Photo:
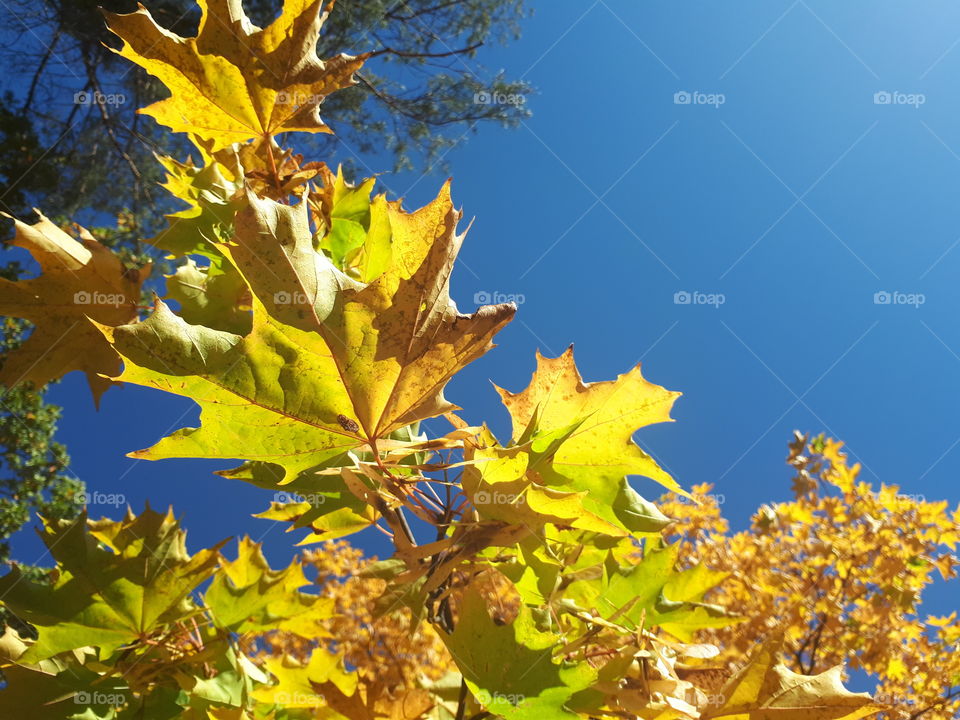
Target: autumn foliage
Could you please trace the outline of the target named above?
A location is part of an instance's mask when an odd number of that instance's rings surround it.
[[[743,622],[704,634],[703,638],[721,646],[727,663],[734,665],[759,637],[776,632],[785,635],[784,652],[787,664],[797,672],[814,673],[844,663],[851,669],[865,671],[877,684],[876,697],[889,706],[891,717],[953,718],[960,712],[960,658],[955,651],[960,632],[956,612],[946,617],[927,616],[921,607],[922,591],[935,582],[956,578],[956,547],[960,537],[960,508],[950,511],[947,504],[902,494],[897,486],[883,485],[877,488],[859,479],[860,465],[850,465],[840,443],[831,438],[796,436],[787,460],[796,471],[793,501],[759,507],[748,530],[731,533],[709,484],[693,489],[701,503],[695,506],[675,497],[662,497],[661,508],[677,521],[666,534],[681,545],[683,558],[728,571],[731,577],[718,588],[712,599],[740,615]]]
[[[0,636],[0,717],[100,720],[132,718],[417,720],[609,718],[854,720],[877,713],[952,715],[957,619],[916,617],[920,593],[935,571],[951,577],[958,518],[943,505],[903,499],[894,487],[875,491],[862,484],[833,441],[798,442],[790,459],[799,472],[796,502],[761,508],[750,531],[731,534],[702,486],[688,493],[632,439],[638,429],[669,420],[676,394],[647,380],[638,366],[609,382],[583,382],[570,349],[557,358],[540,357],[526,389],[498,391],[513,424],[509,439],[465,422],[443,391],[451,377],[486,352],[517,309],[508,303],[462,313],[449,296],[450,275],[464,237],[448,182],[427,206],[412,212],[376,191],[374,178],[351,184],[340,173],[277,142],[303,132],[330,132],[318,112],[324,97],[349,84],[367,56],[316,57],[316,39],[332,6],[316,0],[286,0],[282,15],[264,30],[249,23],[238,0],[205,0],[198,37],[184,39],[158,27],[147,10],[107,18],[124,56],[162,81],[171,95],[143,111],[195,144],[194,158],[161,158],[170,194],[187,205],[151,243],[180,262],[175,274],[150,279],[150,268],[127,268],[81,229],[74,236],[46,221],[17,224],[17,242],[41,263],[39,278],[0,284],[0,312],[35,322],[34,337],[5,363],[3,380],[42,383],[75,369],[85,370],[96,396],[121,382],[187,397],[201,407],[200,427],[182,427],[133,457],[225,459],[241,463],[221,475],[285,496],[258,516],[296,531],[307,550],[286,569],[272,569],[249,538],[190,553],[175,515],[147,509],[120,519],[43,520],[41,534],[58,566],[41,582],[15,568],[0,580],[0,602],[19,621]],[[365,558],[343,538],[361,531],[386,533],[395,550],[389,559]],[[844,688],[843,662],[880,678],[879,699]],[[637,494],[627,478],[643,475],[671,493],[658,505]],[[444,417],[446,433],[424,433],[420,421]]]

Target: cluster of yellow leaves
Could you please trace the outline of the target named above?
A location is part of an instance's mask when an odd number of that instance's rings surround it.
[[[513,691],[523,698],[525,676],[539,664],[538,672],[550,672],[550,647],[532,641],[547,638],[514,585],[498,572],[489,569],[478,574],[458,573],[453,583],[458,598],[454,613],[458,630],[444,644],[441,633],[422,623],[411,625],[411,612],[375,576],[378,563],[342,540],[323,543],[305,554],[303,561],[318,572],[315,582],[323,595],[334,599],[334,615],[324,622],[329,640],[313,643],[286,632],[270,632],[253,639],[262,660],[281,678],[292,669],[312,679],[307,687],[323,688],[329,706],[351,718],[367,718],[359,698],[375,698],[399,718],[452,718],[459,702],[460,670],[479,698],[492,698],[481,704],[468,698],[466,718],[487,709],[497,716],[526,719],[592,717],[588,709],[605,697],[606,712],[625,718],[668,717],[689,720],[707,720],[800,711],[808,718],[857,720],[881,709],[865,694],[850,693],[842,685],[839,667],[813,677],[793,672],[779,663],[782,638],[774,637],[758,649],[741,655],[737,673],[715,668],[716,646],[680,643],[666,635],[642,631],[631,633],[620,624],[627,616],[604,620],[596,610],[577,612],[590,629],[563,647],[565,683],[580,690],[572,695],[559,714],[537,715],[538,711],[503,701]],[[345,663],[356,670],[357,679],[346,694],[332,680],[318,681],[329,673],[334,656],[327,651],[342,653]],[[527,665],[516,666],[512,644],[515,636],[528,647]],[[479,682],[499,674],[501,692],[492,694]],[[270,691],[289,691],[289,679]],[[504,641],[503,654],[489,651]],[[327,717],[319,706],[317,717]]]
[[[781,632],[785,637],[785,656],[790,668],[813,674],[843,663],[868,673],[877,681],[877,699],[892,707],[896,716],[947,720],[960,712],[960,653],[955,652],[960,630],[955,613],[946,618],[924,617],[921,606],[921,592],[938,578],[949,580],[956,577],[956,545],[960,536],[960,510],[950,511],[947,503],[902,494],[897,486],[881,485],[879,489],[857,478],[861,467],[849,464],[839,442],[819,437],[810,442],[800,435],[791,446],[789,462],[797,471],[794,501],[765,505],[757,511],[748,530],[731,534],[710,485],[694,487],[699,506],[672,495],[661,499],[664,512],[678,521],[666,532],[682,544],[685,562],[702,561],[712,568],[731,572],[731,576],[710,599],[743,616],[744,623],[705,632],[701,637],[722,647],[728,661],[735,662],[758,638]]]

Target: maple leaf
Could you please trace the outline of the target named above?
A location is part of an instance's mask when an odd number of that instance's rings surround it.
[[[117,705],[130,700],[131,694],[123,677],[104,677],[86,668],[72,663],[65,671],[58,673],[37,672],[15,665],[2,668],[6,686],[0,691],[0,706],[4,718],[16,719],[27,718],[31,720],[116,720]],[[96,688],[96,692],[90,692],[90,688]]]
[[[195,38],[182,38],[160,27],[145,8],[123,16],[106,12],[109,28],[125,42],[117,53],[137,64],[166,85],[172,96],[141,110],[176,132],[187,132],[211,142],[210,149],[215,152],[231,144],[288,131],[331,132],[319,117],[319,107],[326,95],[354,84],[353,75],[369,55],[354,57],[342,54],[324,61],[316,56],[317,39],[333,3],[325,4],[326,0],[285,0],[281,15],[264,30],[253,25],[244,13],[240,0],[199,0],[202,13],[198,34]]]
[[[384,271],[389,263],[391,240],[390,205],[396,210],[400,208],[398,203],[389,203],[383,194],[370,198],[376,178],[367,178],[354,187],[345,181],[341,167],[335,176],[327,169],[323,174],[324,184],[317,194],[322,237],[318,245],[329,255],[336,266],[351,276],[364,282],[370,282]]]
[[[372,683],[349,696],[330,681],[317,685],[330,708],[349,720],[420,720],[435,706],[429,692],[420,688],[404,688],[389,694],[381,683]]]
[[[614,562],[605,565],[602,580],[575,580],[566,591],[566,596],[584,608],[596,608],[603,618],[618,617],[617,622],[628,627],[659,627],[683,641],[690,641],[695,630],[711,627],[723,627],[737,622],[720,607],[702,602],[705,594],[726,578],[728,573],[712,571],[702,565],[677,572],[678,545],[648,550],[639,564],[621,566]]]
[[[650,530],[649,514],[645,509],[646,502],[629,485],[626,475],[644,475],[678,493],[686,494],[669,474],[662,470],[652,458],[632,441],[632,433],[649,424],[671,421],[669,413],[673,403],[680,394],[650,383],[642,377],[639,365],[614,381],[584,383],[576,367],[571,346],[563,355],[552,359],[537,353],[537,368],[528,387],[519,394],[496,388],[512,418],[514,443],[519,445],[528,440],[571,429],[570,433],[529,467],[541,484],[561,490],[583,493],[582,504],[588,512],[625,531]]]
[[[504,448],[495,445],[488,448],[467,448],[466,457],[472,464],[465,468],[461,481],[464,490],[482,519],[501,521],[533,528],[541,526],[547,522],[620,537],[628,533],[586,510],[583,504],[586,492],[566,492],[537,484],[531,477],[530,468],[536,466],[537,454],[528,445]]]
[[[492,336],[514,316],[514,305],[484,306],[471,315],[460,314],[449,295],[449,278],[463,237],[455,231],[461,213],[453,209],[447,183],[436,200],[414,213],[406,213],[396,203],[389,206],[392,239],[390,260],[383,272],[366,284],[350,279],[314,248],[306,201],[292,207],[250,195],[249,206],[237,215],[234,241],[217,245],[240,272],[253,293],[253,331],[244,337],[186,323],[158,300],[154,314],[140,324],[101,329],[126,362],[120,379],[193,398],[201,407],[201,428],[185,428],[133,456],[151,459],[171,457],[237,458],[271,462],[285,468],[285,481],[348,450],[365,447],[414,422],[457,409],[443,397],[443,388],[454,374],[492,347]]]
[[[326,706],[326,701],[318,687],[325,683],[333,685],[346,694],[353,694],[357,689],[358,677],[355,672],[347,672],[343,666],[342,659],[322,649],[315,649],[305,663],[288,656],[271,656],[266,659],[265,667],[277,681],[275,684],[258,688],[252,694],[259,702],[276,704],[288,708],[320,708]]]
[[[332,614],[333,600],[303,593],[298,590],[310,584],[305,576],[301,565],[295,561],[283,571],[275,571],[270,568],[261,550],[261,545],[245,537],[240,540],[237,560],[223,561],[204,597],[204,602],[212,611],[216,625],[237,633],[262,632],[274,629],[295,633],[305,638],[316,639],[326,634],[321,623]]]
[[[39,387],[74,370],[84,370],[96,402],[111,383],[102,375],[115,375],[120,368],[120,359],[88,317],[106,325],[122,325],[136,320],[141,285],[150,273],[150,265],[133,271],[126,269],[116,255],[98,242],[84,228],[78,228],[80,241],[73,238],[38,212],[40,220],[32,226],[15,220],[16,234],[11,244],[29,251],[40,266],[41,276],[17,282],[0,279],[0,314],[24,318],[36,324],[27,341],[7,356],[0,374],[0,383],[9,387],[28,381]]]
[[[309,527],[312,533],[297,543],[301,545],[338,538],[365,529],[377,520],[378,515],[375,509],[351,491],[345,482],[338,476],[320,474],[320,468],[312,468],[300,473],[291,481],[284,483],[284,469],[271,463],[251,462],[232,470],[220,471],[216,474],[231,478],[243,480],[263,489],[273,489],[280,484],[285,484],[284,493],[277,493],[269,509],[254,516],[258,518],[290,523],[287,532]],[[334,458],[330,464],[347,463],[348,458]]]
[[[168,251],[177,258],[191,253],[205,256],[216,262],[223,259],[214,244],[231,235],[234,216],[242,204],[242,180],[228,178],[231,173],[224,164],[211,161],[201,168],[189,163],[181,163],[171,158],[162,156],[157,158],[166,171],[166,180],[163,186],[173,196],[187,204],[187,208],[165,216],[169,225],[149,241],[158,248]]]
[[[615,507],[603,510],[603,517],[590,511],[584,504],[590,493],[586,490],[573,491],[560,489],[544,484],[541,470],[549,469],[557,450],[575,434],[585,422],[581,419],[567,426],[549,431],[530,426],[516,445],[501,447],[486,427],[477,437],[478,447],[473,443],[467,444],[465,456],[470,463],[465,469],[460,482],[481,518],[520,524],[532,529],[548,522],[612,536],[624,537],[634,533],[657,533],[671,522],[656,507],[628,488],[619,493]]]
[[[586,663],[556,663],[553,659],[554,651],[562,645],[562,639],[550,633],[540,632],[536,627],[529,608],[522,605],[516,618],[511,624],[499,625],[488,614],[486,601],[478,591],[471,589],[464,595],[457,624],[452,633],[441,633],[443,640],[461,671],[468,687],[479,703],[492,714],[510,720],[565,720],[579,717],[566,707],[574,694],[590,686],[596,679],[596,671]]]
[[[217,547],[203,550],[192,556],[186,553],[185,535],[171,513],[161,515],[148,508],[137,517],[131,513],[122,521],[88,521],[85,514],[75,521],[48,521],[40,535],[58,564],[58,573],[49,584],[35,583],[25,578],[18,567],[0,579],[0,594],[4,606],[37,629],[39,637],[17,660],[22,663],[37,662],[66,651],[88,646],[99,646],[103,657],[124,644],[146,636],[165,623],[171,613],[177,614],[190,592],[212,575],[217,565]]]
[[[701,717],[705,720],[715,720],[720,718],[760,720],[856,720],[884,710],[886,706],[876,703],[867,693],[851,693],[842,684],[842,666],[836,666],[825,672],[812,676],[798,674],[779,663],[783,637],[775,637],[763,644],[752,656],[748,664],[727,683],[721,694],[725,701],[720,706],[706,710]]]
[[[189,256],[183,265],[179,266],[174,274],[167,276],[167,298],[175,300],[180,304],[180,316],[188,323],[242,335],[251,330],[251,316],[248,304],[249,292],[245,283],[233,267],[228,264],[213,264],[201,268]]]

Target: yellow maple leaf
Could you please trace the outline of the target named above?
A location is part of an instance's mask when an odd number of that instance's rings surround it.
[[[141,284],[150,273],[149,265],[134,271],[126,269],[116,255],[98,242],[84,228],[79,228],[79,242],[38,212],[40,220],[32,226],[15,220],[16,234],[11,244],[29,251],[40,266],[41,276],[15,282],[0,278],[0,314],[27,319],[36,325],[25,343],[7,356],[0,374],[0,383],[9,387],[25,381],[41,386],[74,370],[84,370],[96,401],[112,383],[100,375],[116,375],[120,368],[120,359],[100,332],[87,318],[112,326],[136,321]]]
[[[289,656],[274,656],[266,658],[265,667],[276,679],[276,684],[256,688],[251,695],[260,702],[276,704],[288,708],[323,708],[327,704],[323,695],[316,687],[322,683],[328,683],[344,692],[353,693],[357,686],[358,675],[345,669],[341,658],[323,649],[315,649],[305,664]]]
[[[795,673],[779,663],[783,638],[775,637],[762,645],[753,655],[748,664],[727,683],[721,694],[723,702],[702,715],[703,720],[714,720],[720,718],[731,720],[853,720],[874,714],[884,709],[883,705],[876,703],[867,693],[851,693],[842,684],[842,666],[836,666],[825,672],[812,676]]]
[[[202,15],[197,38],[183,38],[160,27],[145,8],[123,15],[107,13],[109,28],[125,42],[117,53],[141,66],[167,86],[172,96],[141,110],[176,132],[188,132],[212,143],[209,149],[212,153],[234,143],[288,131],[332,132],[319,116],[319,107],[326,95],[353,84],[353,75],[368,56],[338,55],[325,61],[316,56],[317,38],[333,4],[324,5],[324,0],[285,0],[282,14],[264,30],[253,25],[245,15],[240,0],[199,0]]]
[[[493,347],[492,338],[516,313],[513,305],[486,306],[469,315],[461,314],[449,294],[450,273],[464,236],[456,232],[461,213],[453,208],[448,184],[434,202],[411,214],[390,203],[392,239],[388,266],[366,285],[347,277],[314,248],[306,200],[294,207],[249,195],[249,206],[237,214],[234,240],[216,244],[242,275],[253,295],[253,331],[245,337],[186,323],[159,301],[152,316],[138,325],[102,329],[127,362],[120,379],[193,398],[202,406],[201,429],[185,428],[134,456],[150,459],[169,457],[239,458],[271,462],[285,467],[286,480],[343,452],[373,444],[407,425],[457,408],[442,395],[445,385],[458,371]]]
[[[613,381],[584,383],[576,366],[572,347],[560,356],[552,359],[537,353],[537,367],[530,384],[524,391],[517,393],[497,389],[512,418],[514,441],[518,441],[530,426],[543,433],[559,430],[577,420],[581,423],[558,447],[548,462],[543,462],[536,468],[546,485],[574,491],[588,491],[584,506],[610,522],[617,522],[610,511],[623,503],[627,475],[641,475],[652,479],[671,490],[690,497],[669,474],[660,468],[654,459],[633,442],[632,435],[638,429],[655,423],[672,421],[669,410],[680,393],[667,390],[644,379],[639,365]]]

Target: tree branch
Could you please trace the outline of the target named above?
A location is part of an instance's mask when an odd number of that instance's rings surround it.
[[[478,42],[467,47],[456,50],[440,53],[415,52],[398,50],[388,47],[372,52],[369,57],[375,57],[386,54],[391,54],[406,58],[444,58],[464,54],[468,54],[482,46],[484,42]]]
[[[400,15],[392,10],[386,14],[387,17],[395,20],[404,21],[408,21],[423,15],[429,14],[459,4],[462,0],[449,0],[437,5],[416,11],[411,11],[410,15]]]

